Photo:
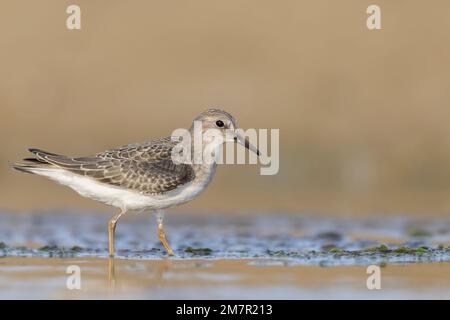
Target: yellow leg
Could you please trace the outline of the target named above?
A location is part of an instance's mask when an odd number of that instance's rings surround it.
[[[163,222],[163,215],[162,211],[158,211],[157,218],[158,224],[159,238],[161,242],[170,256],[174,256],[174,253],[169,244],[167,241],[164,229]]]
[[[115,287],[115,273],[114,258],[112,257],[109,258],[108,269],[108,279],[110,289]]]
[[[115,230],[117,222],[120,218],[120,217],[126,212],[122,211],[121,212],[115,215],[109,222],[108,226],[109,246],[109,255],[110,257],[114,257],[115,249],[114,244],[115,234]]]

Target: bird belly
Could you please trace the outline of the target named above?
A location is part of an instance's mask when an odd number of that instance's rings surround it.
[[[145,194],[96,181],[88,177],[82,176],[62,169],[48,168],[37,168],[29,171],[48,178],[61,184],[69,187],[81,195],[121,209],[125,211],[132,210],[142,211],[146,209],[151,210],[162,209],[188,202],[193,199],[207,187],[209,181],[196,181],[194,180],[164,194]]]

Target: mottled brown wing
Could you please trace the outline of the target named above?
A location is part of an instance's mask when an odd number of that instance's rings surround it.
[[[86,157],[70,158],[65,156],[48,153],[44,151],[36,149],[29,150],[34,153],[40,161],[44,161],[55,166],[63,168],[74,173],[92,178],[100,182],[116,186],[128,188],[144,194],[160,194],[174,189],[194,179],[195,174],[191,166],[184,164],[176,164],[171,161],[171,151],[174,144],[170,139],[166,138],[143,144],[138,144],[130,145],[115,149],[109,150],[92,157]]]

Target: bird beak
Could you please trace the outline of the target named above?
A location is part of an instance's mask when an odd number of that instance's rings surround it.
[[[245,147],[246,148],[253,152],[258,156],[262,155],[261,154],[259,150],[255,146],[250,143],[248,137],[246,137],[244,138],[239,132],[235,132],[235,135],[234,140]]]

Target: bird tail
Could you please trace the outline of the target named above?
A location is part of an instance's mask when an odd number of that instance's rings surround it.
[[[29,173],[31,174],[35,174],[40,171],[48,169],[54,167],[51,163],[46,160],[46,156],[57,156],[56,154],[34,148],[27,149],[36,156],[33,158],[24,158],[25,163],[18,163],[12,164],[12,168],[21,172]]]

